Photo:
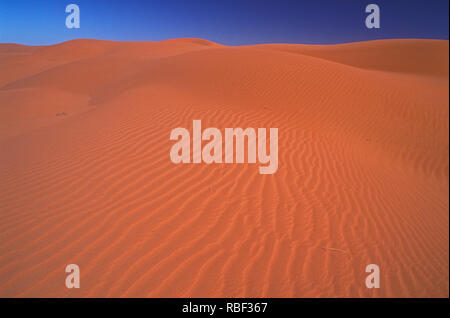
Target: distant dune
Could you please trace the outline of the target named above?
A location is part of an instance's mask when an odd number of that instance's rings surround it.
[[[230,47],[199,39],[180,39],[157,42],[123,42],[76,40],[50,46],[33,47],[0,43],[0,297],[440,297],[449,297],[449,41],[432,40],[388,40],[324,46],[274,44]],[[279,127],[279,169],[274,175],[260,175],[253,164],[173,164],[169,158],[171,129],[178,127],[191,127],[193,119],[200,119],[205,127]],[[81,268],[81,289],[65,288],[65,266],[74,262]],[[381,289],[365,288],[366,265],[374,263],[381,269]]]

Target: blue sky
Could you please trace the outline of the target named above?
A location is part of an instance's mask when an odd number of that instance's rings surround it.
[[[128,41],[157,41],[171,38],[192,37],[202,38],[223,44],[234,45],[261,43],[304,43],[317,44],[338,43],[390,38],[428,38],[449,39],[449,0],[443,0],[316,0],[307,1],[299,0],[208,0],[165,0],[161,1],[149,0],[128,0],[124,1],[110,0],[0,0],[0,43],[45,44],[52,44],[78,38],[87,38]],[[367,29],[364,23],[366,15],[365,6],[371,3],[377,3],[381,10],[381,29]],[[66,16],[65,7],[71,3],[79,5],[81,13],[81,29],[67,29],[65,25]]]

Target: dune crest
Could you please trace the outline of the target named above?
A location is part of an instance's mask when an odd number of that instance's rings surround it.
[[[77,40],[51,46],[31,47],[0,43],[0,257],[0,297],[445,297],[449,297],[449,85],[448,70],[449,42],[432,40],[386,40],[326,46],[272,44],[230,47],[199,39],[176,39],[158,42],[125,42]],[[278,171],[272,175],[261,175],[249,164],[177,165],[170,160],[170,131],[177,127],[191,127],[193,119],[200,119],[205,127],[278,127]],[[79,264],[82,288],[70,291],[64,285],[67,264]],[[365,288],[366,265],[377,264],[381,271],[381,289]]]

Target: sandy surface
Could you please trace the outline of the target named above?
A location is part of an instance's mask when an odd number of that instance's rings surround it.
[[[449,297],[449,41],[430,40],[387,40],[327,46],[287,45],[282,44],[229,47],[197,39],[182,39],[159,42],[120,42],[77,40],[52,46],[32,47],[0,43],[0,297],[105,297]],[[178,126],[191,129],[193,119],[201,119],[203,127],[277,127],[279,131],[279,169],[274,175],[260,175],[256,164],[173,164],[168,154],[174,142],[169,139],[170,131]],[[77,263],[81,270],[81,289],[65,288],[66,264]],[[366,266],[373,263],[381,268],[381,289],[365,288]]]

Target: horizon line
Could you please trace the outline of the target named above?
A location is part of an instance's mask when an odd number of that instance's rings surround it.
[[[1,42],[0,40],[0,45],[14,45],[34,47],[38,47],[53,46],[62,44],[74,41],[100,41],[109,42],[132,43],[159,43],[167,41],[176,40],[200,40],[209,42],[213,44],[217,44],[225,46],[235,47],[270,44],[297,45],[327,46],[328,45],[339,45],[357,43],[364,43],[380,41],[393,40],[418,40],[441,41],[450,41],[448,38],[402,38],[384,38],[369,40],[351,41],[341,42],[319,43],[309,43],[287,42],[259,42],[244,44],[225,44],[207,39],[203,38],[195,37],[181,37],[177,38],[169,38],[162,40],[114,40],[94,38],[81,38],[71,39],[51,44],[30,44],[15,42]]]

